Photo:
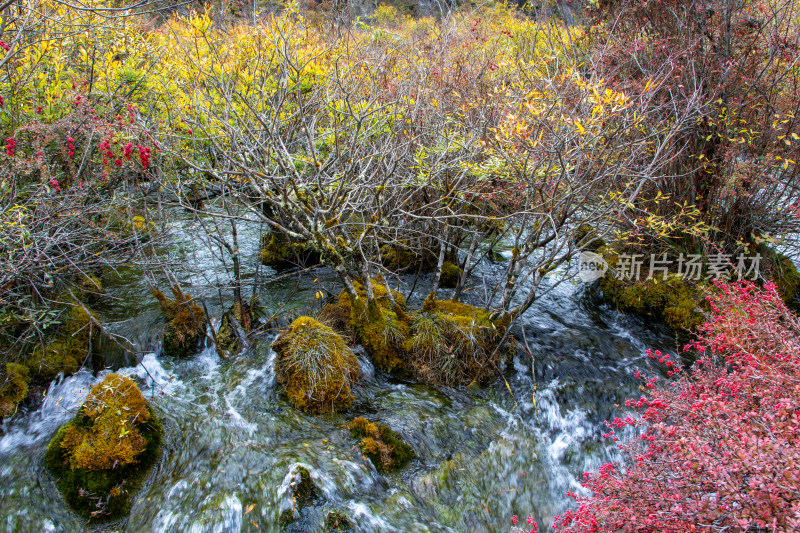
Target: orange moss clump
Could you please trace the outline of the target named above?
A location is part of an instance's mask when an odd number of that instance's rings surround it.
[[[160,303],[162,310],[169,321],[163,340],[163,350],[165,354],[180,357],[187,357],[194,352],[204,335],[206,315],[202,308],[193,302],[192,298],[185,294],[177,287],[172,287],[172,291],[175,297],[174,301],[169,300],[160,290],[152,290],[154,296]]]
[[[117,518],[128,511],[131,499],[143,482],[149,469],[157,460],[163,433],[162,426],[134,382],[127,377],[111,373],[102,381],[93,387],[75,418],[60,428],[48,446],[45,460],[68,504],[78,513],[86,518],[97,519]]]
[[[150,417],[146,402],[138,388],[129,378],[112,374],[92,389],[83,407],[84,413],[91,422],[88,426],[71,425],[67,427],[61,446],[68,453],[71,467],[92,470],[111,469],[118,465],[123,466],[134,462],[136,458],[145,448],[145,439],[135,426],[137,422],[146,423]]]
[[[352,436],[360,439],[360,446],[363,453],[374,465],[377,470],[384,472],[402,467],[416,455],[412,449],[400,439],[396,433],[389,428],[369,421],[359,416],[348,425]]]
[[[278,355],[276,361],[277,381],[283,385],[286,393],[293,405],[300,410],[314,412],[335,412],[348,408],[354,400],[350,387],[360,378],[360,367],[357,359],[351,350],[340,336],[330,328],[309,317],[299,317],[276,340],[273,345]]]

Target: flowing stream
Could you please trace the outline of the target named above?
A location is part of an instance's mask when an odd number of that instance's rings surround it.
[[[275,385],[273,335],[261,337],[253,348],[221,360],[212,346],[184,361],[159,354],[157,340],[164,322],[141,274],[131,270],[107,290],[115,299],[103,307],[104,318],[143,347],[142,361],[109,357],[107,363],[136,378],[165,424],[164,452],[125,520],[91,527],[67,509],[43,461],[45,449],[54,432],[71,418],[89,390],[107,371],[94,375],[86,370],[51,384],[42,403],[4,421],[0,439],[0,529],[17,532],[60,531],[203,532],[280,531],[279,514],[286,505],[291,468],[299,463],[308,468],[321,496],[288,530],[321,532],[328,511],[340,511],[351,518],[357,531],[418,532],[510,531],[511,516],[532,514],[544,525],[571,504],[566,492],[580,490],[581,474],[617,457],[615,446],[601,439],[602,423],[620,414],[615,405],[637,392],[633,372],[646,366],[645,348],[674,349],[675,339],[666,331],[600,305],[580,286],[564,282],[530,308],[514,331],[520,340],[524,332],[535,362],[520,348],[495,384],[477,391],[435,388],[395,379],[376,370],[357,348],[365,376],[355,390],[357,401],[347,413],[312,417],[294,410]],[[419,457],[397,474],[382,475],[365,459],[344,425],[359,415],[392,427],[414,448]],[[184,288],[192,295],[206,295],[211,314],[219,317],[218,284],[226,268],[208,247],[192,242],[191,221],[178,221],[174,232],[183,245],[176,257],[198,267],[183,273]],[[335,296],[339,287],[329,271],[280,280],[272,269],[264,269],[256,280],[265,287],[260,301],[268,308],[295,314],[315,303],[315,292],[320,287]],[[258,249],[258,227],[241,234],[243,252],[254,265]],[[479,275],[496,276],[503,264],[486,263]],[[419,284],[413,309],[424,286]]]

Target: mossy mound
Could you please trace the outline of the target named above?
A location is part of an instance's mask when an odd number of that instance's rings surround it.
[[[330,511],[325,518],[324,531],[329,532],[348,532],[353,531],[353,523],[345,514],[339,511]]]
[[[463,273],[463,269],[451,262],[447,261],[443,263],[440,281],[440,286],[443,288],[455,288]]]
[[[205,324],[206,316],[204,310],[194,303],[192,298],[186,295],[178,287],[171,287],[176,300],[169,300],[160,290],[153,290],[153,295],[159,302],[163,312],[169,322],[166,329],[163,341],[163,352],[169,356],[186,357],[194,353],[205,334]]]
[[[666,281],[659,275],[643,280],[624,280],[615,278],[610,270],[599,282],[604,298],[622,311],[663,321],[674,330],[690,332],[705,321],[704,306],[706,305],[704,287],[708,288],[706,282],[695,282],[688,280],[677,274],[668,274]],[[612,269],[616,267],[619,254],[606,246],[598,250]]]
[[[350,322],[350,311],[349,306],[342,306],[338,304],[328,304],[322,307],[317,318],[318,321],[327,326],[346,338],[350,338],[354,337],[355,333],[352,328]]]
[[[800,288],[800,275],[793,261],[787,256],[776,251],[762,243],[756,247],[756,252],[761,255],[760,272],[767,279],[771,280],[775,284],[779,294],[786,303],[790,303],[798,294],[798,288]]]
[[[605,247],[606,243],[589,224],[580,225],[573,237],[575,244],[583,250],[588,251],[596,252],[601,248]]]
[[[502,350],[498,349],[509,323],[509,317],[505,315],[495,319],[485,310],[461,303],[434,299],[430,294],[426,299],[420,312],[414,314],[410,329],[410,336],[406,343],[407,357],[415,377],[429,383],[448,386],[466,386],[474,382],[485,382],[495,375],[497,366],[502,356]]]
[[[353,420],[348,426],[352,437],[360,439],[360,446],[363,453],[373,464],[378,471],[385,472],[401,468],[416,456],[412,448],[402,441],[396,433],[386,426],[380,425],[360,417]]]
[[[282,268],[293,266],[302,266],[307,267],[319,264],[321,258],[320,254],[311,247],[308,243],[302,242],[294,242],[284,236],[275,234],[269,234],[262,237],[262,243],[260,255],[260,260],[262,264],[273,267]]]
[[[276,366],[277,380],[284,388],[287,395],[294,406],[303,411],[320,413],[325,412],[338,412],[351,406],[354,399],[350,387],[360,378],[360,368],[357,358],[341,337],[330,328],[309,317],[299,317],[273,342],[273,347],[277,353]]]
[[[372,285],[374,301],[368,306],[364,285],[358,282],[353,282],[358,298],[354,299],[345,290],[340,294],[338,304],[341,313],[349,316],[350,326],[377,367],[385,371],[407,376],[409,372],[403,358],[403,346],[410,332],[409,327],[410,319],[404,310],[405,300],[402,294],[392,290],[393,305],[386,286],[373,280]]]
[[[280,517],[280,525],[284,528],[296,520],[303,508],[313,504],[320,496],[319,492],[314,484],[308,469],[302,466],[297,466],[292,474],[292,478],[290,482],[291,498],[291,507],[282,511]]]
[[[421,254],[416,250],[401,244],[387,244],[380,247],[382,264],[389,270],[395,272],[420,269],[425,270],[431,270],[437,265],[437,254],[432,251],[427,251]]]
[[[345,290],[340,294],[338,306],[342,314],[346,312],[350,319],[350,326],[376,366],[385,371],[414,378],[426,383],[449,386],[465,386],[475,382],[485,382],[493,376],[502,352],[498,348],[509,322],[509,316],[494,318],[487,311],[465,304],[449,301],[437,301],[429,296],[420,312],[409,315],[405,310],[405,299],[398,293],[392,290],[393,304],[385,286],[373,280],[374,300],[368,304],[362,283],[354,283],[358,297],[354,299]]]
[[[58,486],[71,508],[82,517],[93,519],[113,519],[125,515],[129,510],[132,497],[141,486],[149,469],[158,458],[164,428],[134,382],[125,376],[110,374],[101,382],[94,386],[74,419],[60,428],[50,443],[45,456],[46,466],[54,476]]]
[[[30,371],[31,377],[43,381],[50,381],[62,372],[66,375],[70,375],[78,370],[91,353],[93,340],[99,332],[98,328],[94,326],[93,319],[81,306],[74,306],[68,311],[60,328],[54,339],[45,345],[43,350],[41,346],[36,347],[26,363]]]
[[[0,419],[10,416],[15,412],[17,404],[23,400],[27,395],[30,379],[28,368],[22,364],[12,363],[6,363],[4,370],[0,370]]]

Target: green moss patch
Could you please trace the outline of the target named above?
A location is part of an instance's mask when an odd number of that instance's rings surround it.
[[[261,263],[265,265],[279,268],[298,265],[308,267],[319,263],[321,258],[319,253],[312,248],[309,243],[303,242],[295,242],[282,235],[274,234],[267,234],[262,239],[262,244],[260,256]]]
[[[353,420],[349,425],[350,432],[352,437],[360,439],[359,445],[363,453],[373,464],[378,471],[385,472],[401,468],[416,456],[412,448],[402,441],[396,433],[386,426],[380,425],[360,417]]]
[[[340,294],[338,304],[341,314],[349,316],[350,326],[377,367],[383,370],[401,375],[407,375],[408,371],[402,356],[403,346],[409,334],[409,319],[404,310],[405,298],[399,293],[392,290],[393,305],[386,286],[373,280],[372,285],[374,299],[371,305],[367,304],[366,292],[362,283],[355,282],[354,284],[358,297],[354,299],[345,291]]]
[[[32,378],[44,381],[50,381],[61,372],[68,376],[79,370],[91,352],[93,340],[99,332],[98,328],[94,326],[92,317],[80,306],[74,306],[66,313],[64,320],[55,337],[43,347],[37,346],[26,362]]]
[[[452,262],[447,261],[443,263],[440,281],[440,286],[443,288],[455,288],[464,271]]]
[[[30,379],[28,368],[21,364],[11,363],[7,363],[4,369],[0,369],[0,419],[12,415],[15,411],[18,403],[24,400],[27,395]]]
[[[341,337],[330,328],[309,317],[299,317],[273,342],[273,347],[277,353],[276,364],[277,380],[283,387],[292,404],[299,410],[318,413],[339,411],[350,407],[354,399],[350,387],[360,378],[360,368],[357,358]]]
[[[47,448],[45,461],[66,501],[75,512],[88,519],[99,520],[119,518],[129,511],[132,498],[140,488],[150,468],[159,458],[163,429],[153,410],[142,396],[136,384],[127,377],[111,374],[93,388],[74,419],[59,429]]]

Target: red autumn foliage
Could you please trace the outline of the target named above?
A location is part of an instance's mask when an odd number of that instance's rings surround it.
[[[686,348],[696,350],[700,356],[689,373],[677,371],[678,365],[668,364],[674,373],[666,383],[648,379],[649,395],[626,402],[637,414],[609,424],[612,428],[632,425],[641,428],[642,436],[620,446],[626,459],[621,465],[606,463],[597,474],[586,474],[584,486],[592,491],[591,496],[574,495],[579,507],[554,519],[554,530],[565,533],[591,532],[800,531],[800,347],[800,319],[787,308],[771,283],[761,290],[746,281],[730,285],[719,283],[720,293],[711,299],[714,319],[702,326],[698,339]],[[650,356],[669,364],[668,356],[658,352]]]

